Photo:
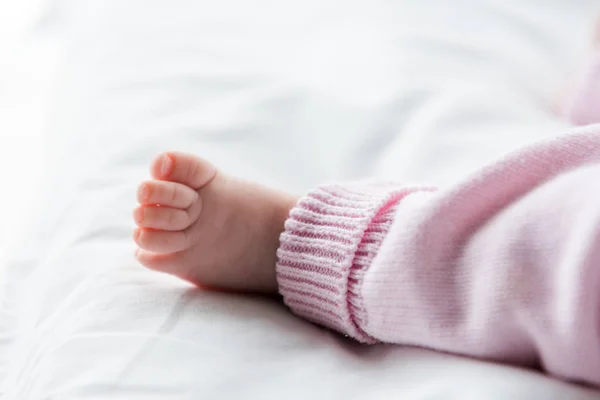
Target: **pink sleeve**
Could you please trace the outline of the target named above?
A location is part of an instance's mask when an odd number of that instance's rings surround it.
[[[538,366],[558,376],[600,385],[600,202],[600,134],[578,133],[526,149],[482,170],[459,185],[440,191],[394,185],[333,185],[320,187],[307,194],[292,211],[281,238],[277,269],[280,291],[286,303],[296,314],[367,343],[382,342],[412,345],[525,366]]]

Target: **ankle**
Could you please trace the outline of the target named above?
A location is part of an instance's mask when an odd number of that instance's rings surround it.
[[[298,197],[290,195],[286,193],[278,193],[276,202],[275,202],[272,215],[269,219],[268,237],[267,239],[269,244],[266,247],[268,250],[269,257],[267,263],[271,272],[269,281],[270,281],[267,292],[276,293],[278,290],[278,286],[276,278],[276,268],[277,258],[276,254],[279,247],[281,234],[285,231],[285,223],[289,216],[291,210],[298,202]]]

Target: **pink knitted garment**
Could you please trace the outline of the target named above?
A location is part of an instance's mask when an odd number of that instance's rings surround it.
[[[323,186],[312,191],[292,210],[281,237],[277,269],[280,290],[286,304],[298,315],[367,343],[382,342],[412,345],[524,366],[539,367],[558,377],[600,385],[600,125],[593,125],[572,134],[527,148],[481,170],[458,185],[439,191],[395,185],[356,184]]]

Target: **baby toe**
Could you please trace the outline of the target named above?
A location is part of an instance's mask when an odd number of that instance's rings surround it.
[[[156,253],[137,248],[135,256],[141,264],[150,269],[175,275],[179,272],[177,267],[183,253]]]
[[[207,283],[199,279],[198,275],[200,271],[186,267],[189,263],[190,252],[162,253],[156,253],[137,248],[135,255],[136,259],[144,266],[149,269],[170,274],[176,276],[197,286],[205,286]],[[215,290],[216,286],[211,287],[211,289]]]
[[[144,182],[140,185],[137,194],[137,199],[140,204],[145,205],[159,205],[183,209],[190,207],[194,202],[198,201],[198,192],[185,185],[173,182],[153,180]]]
[[[185,229],[191,225],[194,221],[187,210],[175,209],[175,208],[152,206],[144,206],[134,209],[133,216],[137,225],[144,228],[148,228],[171,231],[177,231]]]
[[[135,242],[141,249],[158,253],[170,253],[185,250],[190,247],[190,241],[186,232],[187,231],[169,231],[140,228],[136,228],[134,231],[133,236]]]
[[[150,269],[159,271],[164,272],[170,272],[170,269],[172,254],[168,253],[167,254],[155,253],[141,249],[137,249],[135,255],[137,259],[141,264]]]
[[[190,187],[196,190],[204,186],[212,180],[216,173],[216,169],[208,162],[195,156],[188,154],[176,152],[160,154],[153,162],[151,168],[151,173],[154,178],[164,180],[181,183]]]

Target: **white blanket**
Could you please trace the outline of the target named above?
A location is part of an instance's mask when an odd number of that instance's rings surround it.
[[[39,195],[41,210],[31,231],[19,240],[6,267],[0,295],[5,335],[0,337],[2,399],[163,399],[168,398],[405,399],[600,399],[600,393],[523,370],[399,346],[361,346],[291,316],[282,305],[266,299],[202,292],[172,278],[141,269],[132,258],[131,215],[137,182],[146,177],[148,161],[159,151],[176,149],[198,153],[233,173],[299,193],[324,180],[375,177],[446,185],[471,170],[524,143],[560,133],[566,126],[550,109],[583,55],[595,1],[527,0],[288,1],[106,0],[63,0],[55,8],[66,43],[66,53],[44,145],[44,177]]]

